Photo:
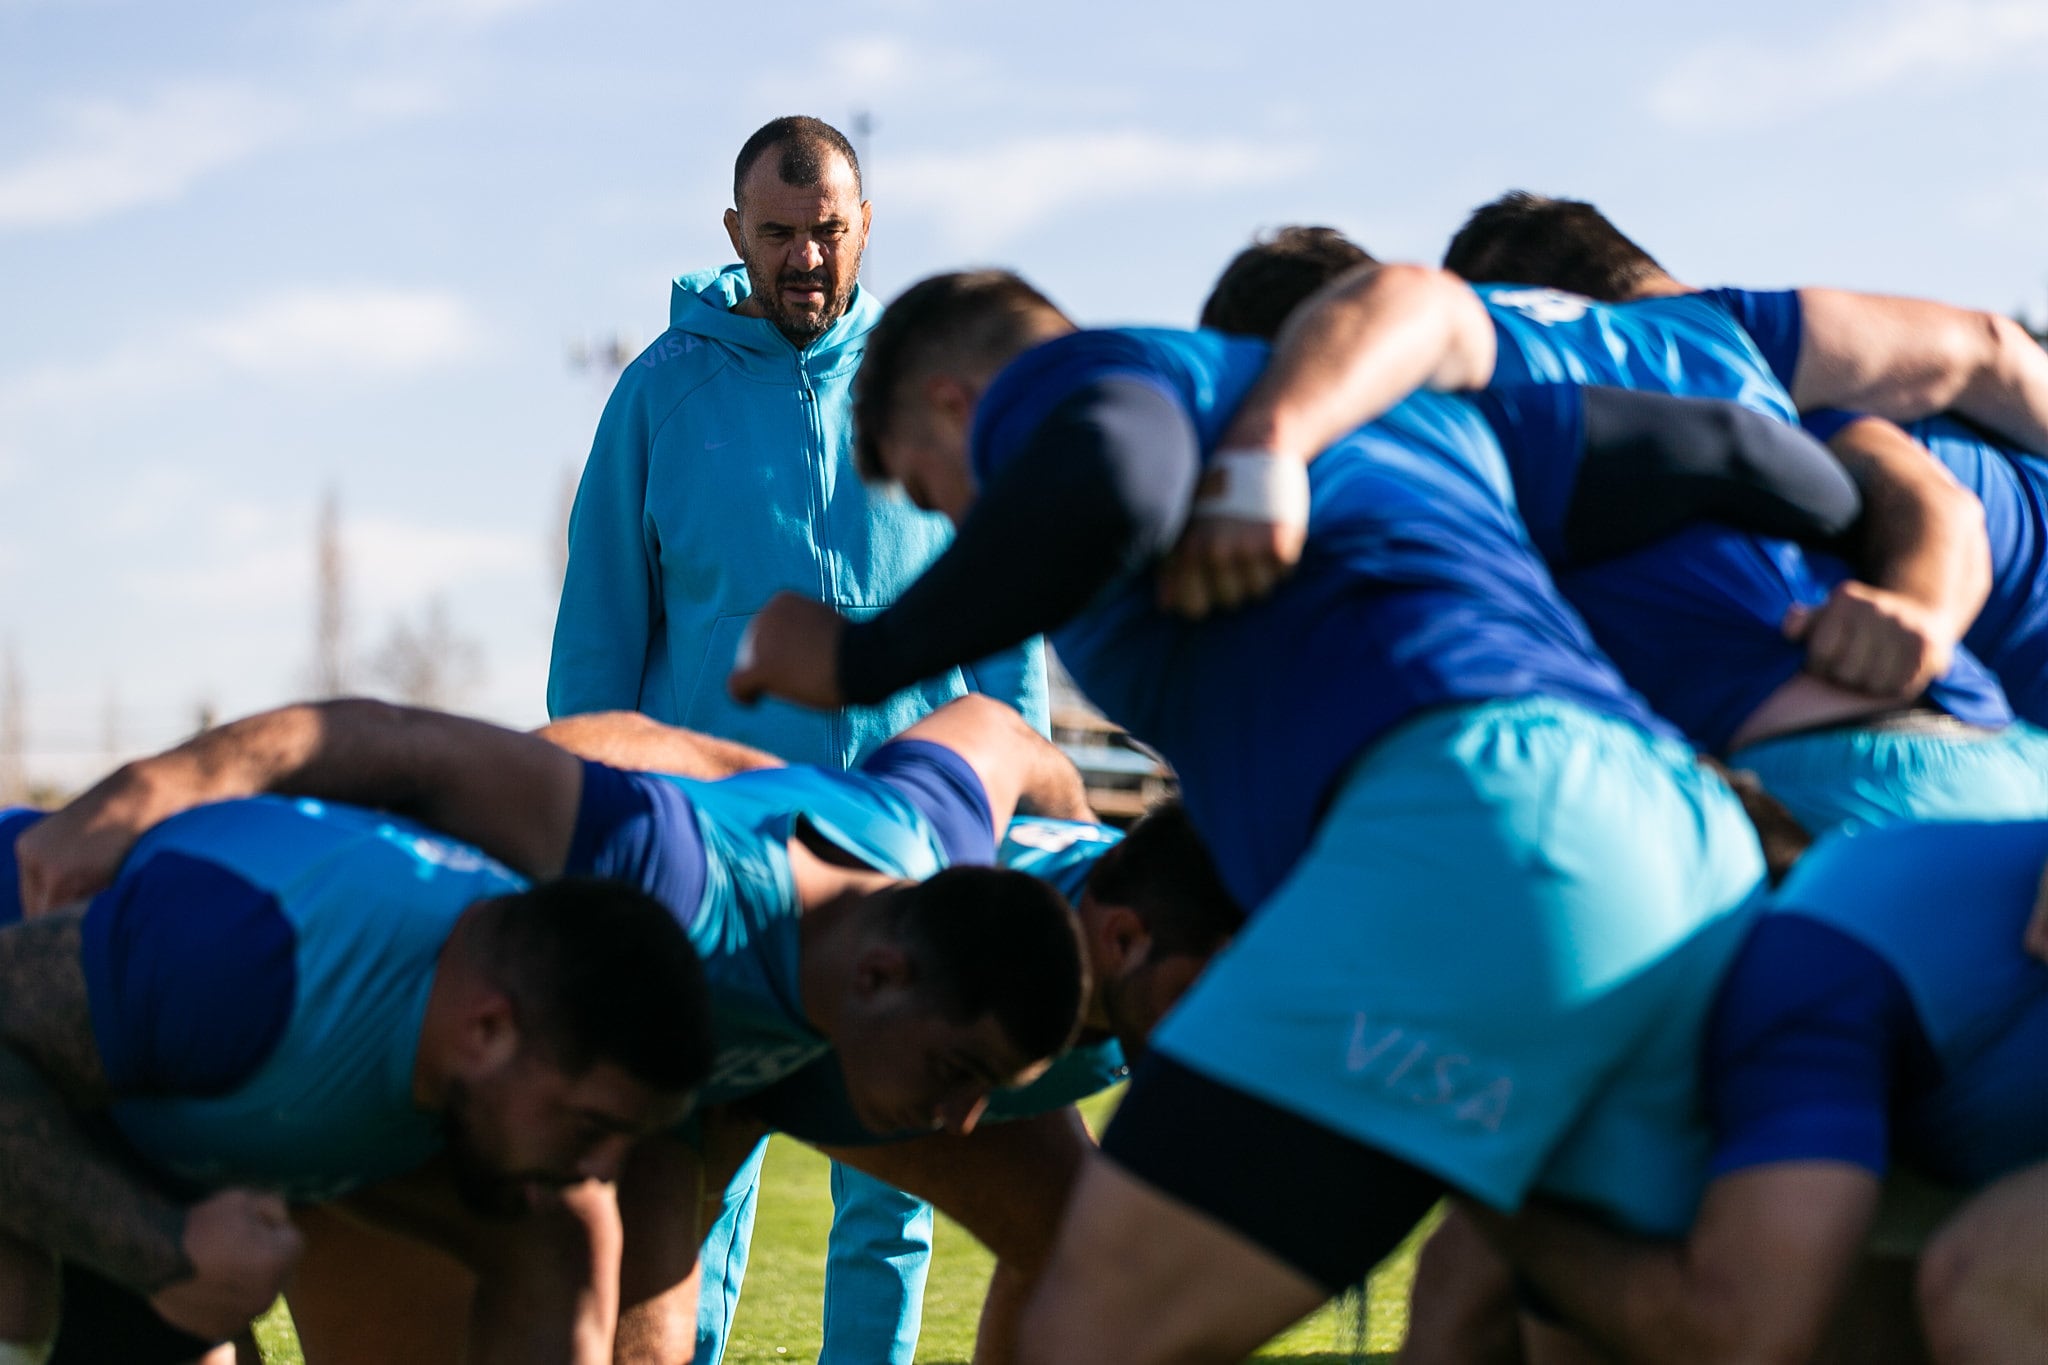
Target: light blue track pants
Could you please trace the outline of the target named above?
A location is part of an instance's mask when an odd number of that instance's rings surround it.
[[[931,1205],[836,1161],[831,1168],[834,1219],[827,1249],[821,1365],[911,1365],[920,1327],[932,1236]],[[719,1365],[729,1336],[745,1272],[757,1203],[765,1139],[741,1166],[726,1191],[719,1219],[707,1233],[702,1249],[696,1361],[701,1365]]]

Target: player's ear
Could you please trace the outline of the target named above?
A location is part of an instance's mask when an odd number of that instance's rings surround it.
[[[741,231],[741,220],[738,211],[729,207],[723,214],[723,223],[734,252],[744,259],[745,253]]]
[[[959,376],[947,373],[935,373],[926,377],[923,392],[928,406],[948,427],[964,430],[970,425],[977,398],[976,392]]]
[[[458,1037],[458,1061],[464,1071],[472,1077],[490,1074],[507,1066],[520,1051],[520,1033],[511,1000],[501,991],[487,990],[479,993],[465,1015]]]
[[[1133,965],[1148,956],[1151,946],[1151,935],[1143,919],[1131,907],[1107,902],[1099,902],[1093,925],[1094,972],[1098,977],[1120,977]]]
[[[871,944],[856,958],[854,987],[856,998],[869,999],[888,991],[906,989],[914,983],[915,971],[909,956],[900,945],[887,942]]]

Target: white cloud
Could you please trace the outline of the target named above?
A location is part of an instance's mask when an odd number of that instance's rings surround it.
[[[1750,41],[1710,43],[1682,60],[1652,87],[1651,112],[1668,124],[1693,131],[1766,127],[1808,111],[1867,95],[1908,80],[1920,85],[1948,84],[1965,77],[2014,70],[2048,71],[2048,5],[2038,0],[1896,0],[1885,13],[1837,25],[1811,47],[1799,49]]]
[[[89,361],[50,364],[0,380],[0,415],[19,419],[28,415],[84,411],[113,399],[126,403],[194,390],[228,380],[288,382],[316,379],[324,386],[342,382],[385,381],[460,363],[483,350],[485,329],[463,300],[445,292],[376,287],[307,287],[262,298],[234,312],[160,329],[147,341],[128,342]]]
[[[901,205],[936,216],[950,245],[968,249],[992,249],[1073,206],[1139,195],[1173,196],[1208,192],[1290,179],[1314,164],[1314,151],[1304,146],[1267,144],[1237,138],[1187,139],[1141,130],[1033,136],[970,151],[912,154],[890,164],[886,192],[891,209]]]
[[[291,106],[241,86],[188,84],[128,105],[103,100],[71,105],[60,118],[66,128],[54,146],[0,169],[0,228],[36,228],[86,223],[137,206],[174,200],[204,176],[249,159],[295,136],[302,118]]]

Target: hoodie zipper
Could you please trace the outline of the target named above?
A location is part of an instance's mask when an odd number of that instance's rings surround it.
[[[811,487],[814,505],[812,524],[819,598],[828,603],[835,603],[828,571],[830,546],[826,460],[829,455],[817,395],[804,352],[798,351],[795,356],[799,393],[810,435],[810,446],[806,456],[812,472]],[[832,745],[840,753],[844,767],[847,743],[843,711],[834,710],[828,717],[828,731]]]

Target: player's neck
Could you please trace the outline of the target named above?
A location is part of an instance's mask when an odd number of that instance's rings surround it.
[[[1637,300],[1680,296],[1699,292],[1696,288],[1678,281],[1669,275],[1660,272],[1638,284],[1633,298]]]

